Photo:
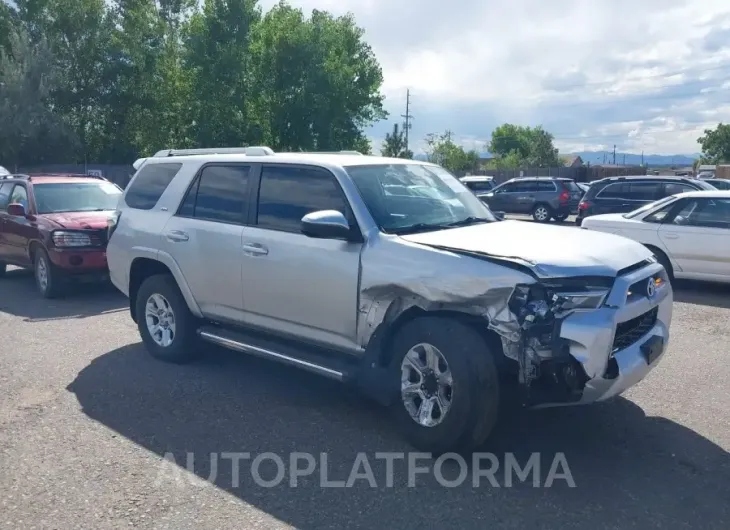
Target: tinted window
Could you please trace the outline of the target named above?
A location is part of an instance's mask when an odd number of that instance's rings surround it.
[[[490,191],[493,187],[491,181],[472,181],[465,184],[471,189],[475,191]]]
[[[626,198],[628,194],[628,184],[622,183],[615,183],[607,185],[600,193],[596,196],[600,198],[604,198],[617,199]]]
[[[697,191],[695,188],[686,184],[678,183],[666,183],[664,187],[664,196],[668,196],[691,191]]]
[[[27,209],[28,207],[27,192],[24,186],[20,185],[16,185],[12,192],[10,197],[9,204],[13,204],[16,203],[21,204]]]
[[[711,185],[720,190],[730,190],[730,180],[726,181],[720,180],[714,180],[710,182]]]
[[[299,232],[302,218],[309,213],[322,210],[336,210],[348,216],[348,211],[344,197],[338,183],[332,175],[320,170],[312,168],[269,166],[264,166],[262,171],[258,205],[257,223],[260,227],[286,231]]]
[[[505,193],[513,192],[517,191],[517,184],[519,183],[514,182],[510,182],[502,185],[499,189],[500,192],[507,192]]]
[[[9,196],[12,188],[12,184],[6,182],[1,184],[0,185],[0,211],[5,211],[9,202]]]
[[[678,225],[730,229],[730,199],[695,199],[689,201],[674,218],[672,223]]]
[[[178,213],[179,215],[214,221],[240,224],[245,222],[245,213],[247,209],[249,194],[249,180],[250,168],[245,166],[221,166],[215,165],[204,168],[189,191]]]
[[[543,192],[552,191],[556,191],[555,183],[546,181],[544,182],[538,182],[536,183],[538,191]]]
[[[126,193],[125,197],[125,201],[128,206],[137,209],[148,210],[154,207],[163,193],[180,169],[183,164],[175,163],[148,164],[142,167]]]
[[[631,200],[652,201],[660,198],[660,191],[661,183],[643,182],[635,182],[629,184],[629,192],[626,198]]]

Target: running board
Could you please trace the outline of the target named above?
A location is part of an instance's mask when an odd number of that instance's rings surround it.
[[[314,373],[343,383],[348,377],[347,371],[343,363],[328,363],[338,365],[331,367],[325,366],[325,359],[320,359],[319,356],[302,354],[298,351],[294,354],[294,348],[278,345],[274,341],[261,339],[257,337],[250,337],[245,334],[214,326],[206,326],[198,329],[198,335],[202,340],[233,350],[272,360]]]

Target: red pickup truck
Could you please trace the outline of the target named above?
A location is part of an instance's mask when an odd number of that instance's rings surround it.
[[[71,280],[101,280],[108,277],[106,254],[108,227],[122,192],[118,186],[100,177],[83,175],[0,175],[0,276],[4,275],[8,264],[34,270],[37,287],[42,297],[51,298],[61,295]]]

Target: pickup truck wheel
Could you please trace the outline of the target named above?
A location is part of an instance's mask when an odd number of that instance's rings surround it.
[[[394,339],[392,368],[400,374],[400,397],[393,406],[393,413],[407,440],[419,450],[440,454],[449,451],[468,451],[478,446],[488,437],[497,420],[500,396],[497,368],[488,346],[481,336],[469,327],[455,320],[437,317],[425,317],[407,323]]]
[[[544,204],[537,204],[533,209],[532,213],[533,219],[537,222],[545,223],[549,221],[552,216],[552,209],[548,206]]]
[[[49,299],[57,298],[62,294],[63,288],[63,279],[51,261],[44,249],[40,248],[34,254],[34,275],[38,291],[44,298]]]
[[[190,311],[173,277],[169,275],[156,275],[145,279],[138,291],[136,299],[136,309],[138,329],[147,350],[153,357],[168,362],[180,364],[193,360],[199,352],[196,330],[196,320]]]

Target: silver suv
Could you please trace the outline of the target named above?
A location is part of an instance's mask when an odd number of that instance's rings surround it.
[[[673,294],[665,271],[643,245],[615,235],[515,221],[498,221],[481,201],[444,168],[425,162],[347,154],[274,153],[267,148],[249,148],[230,154],[167,151],[140,161],[110,226],[108,260],[113,283],[130,298],[131,315],[150,354],[167,362],[185,362],[202,353],[209,343],[285,363],[356,386],[391,409],[408,440],[419,449],[435,452],[472,449],[486,439],[496,423],[501,398],[515,394],[503,390],[517,386],[525,406],[580,404],[610,399],[641,380],[660,360],[668,342]]]

